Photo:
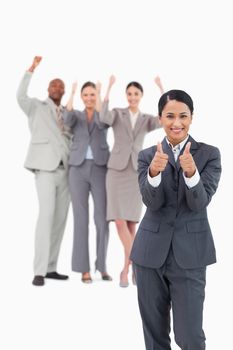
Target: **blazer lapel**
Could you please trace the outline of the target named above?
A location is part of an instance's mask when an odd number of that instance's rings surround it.
[[[142,124],[144,119],[142,118],[144,118],[142,113],[140,111],[134,128],[134,135],[136,136],[140,130]]]
[[[129,112],[127,108],[123,110],[122,114],[122,118],[125,125],[127,131],[131,139],[133,139],[133,132],[130,120]]]
[[[59,137],[63,136],[61,134],[60,128],[59,130],[57,119],[55,106],[51,99],[49,97],[44,103],[48,105],[49,105],[50,109],[51,119],[46,121],[47,125],[48,125],[51,127],[49,128],[53,130],[54,134],[55,132]]]
[[[94,119],[93,119],[89,122],[88,127],[89,133],[91,134],[96,126]]]
[[[175,161],[173,153],[171,148],[168,144],[166,138],[164,138],[162,142],[162,146],[164,153],[168,154],[168,158],[169,156],[168,162],[176,169],[177,169],[177,165]]]
[[[96,126],[98,128],[100,128],[100,124],[98,118],[97,113],[95,110],[93,117],[92,123],[89,129],[89,132],[91,133],[95,130]]]
[[[88,122],[86,112],[84,109],[81,115],[81,118],[80,118],[82,122],[83,130],[86,134],[88,138],[89,136]]]

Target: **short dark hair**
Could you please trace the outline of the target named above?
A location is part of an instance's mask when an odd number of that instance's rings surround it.
[[[54,83],[57,82],[61,83],[65,88],[65,84],[63,80],[59,78],[54,78],[56,79],[52,79],[49,83],[49,86]]]
[[[141,84],[135,81],[133,81],[129,83],[126,87],[126,91],[129,90],[127,89],[131,87],[131,86],[135,87],[141,91],[143,95],[143,88]]]
[[[91,81],[87,81],[86,84],[85,82],[81,88],[81,92],[87,87],[91,87],[95,89],[96,89],[96,85],[92,82]]]
[[[181,90],[171,90],[169,91],[164,93],[160,98],[158,104],[158,113],[160,117],[161,115],[163,110],[168,101],[173,100],[175,100],[179,102],[185,103],[188,107],[191,113],[192,114],[193,114],[194,108],[192,99],[185,91]]]

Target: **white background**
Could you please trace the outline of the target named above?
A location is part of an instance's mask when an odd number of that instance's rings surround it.
[[[191,132],[194,139],[219,146],[222,156],[223,172],[219,188],[209,207],[209,217],[217,249],[218,263],[208,268],[204,322],[208,350],[230,349],[232,326],[232,215],[232,120],[233,116],[232,101],[233,92],[232,83],[232,14],[229,1],[137,0],[91,0],[87,1],[71,0],[64,1],[2,0],[0,7],[1,62],[0,70],[1,122],[1,196],[0,263],[1,274],[0,307],[1,329],[0,348],[6,350],[20,349],[29,350],[49,349],[53,350],[96,349],[106,350],[145,349],[136,296],[136,288],[131,285],[126,289],[119,288],[118,281],[123,259],[122,250],[114,225],[110,225],[111,233],[108,255],[108,270],[115,280],[111,283],[102,283],[98,274],[93,274],[94,283],[89,286],[80,283],[80,275],[70,271],[72,239],[72,212],[70,211],[59,262],[59,271],[71,275],[68,282],[47,281],[43,289],[31,286],[34,233],[38,207],[33,175],[24,169],[23,165],[30,137],[26,117],[18,107],[15,96],[20,79],[36,54],[44,57],[34,76],[30,88],[30,95],[43,99],[47,97],[48,81],[58,76],[65,81],[68,90],[62,102],[67,101],[72,81],[77,79],[80,87],[86,80],[101,81],[104,92],[109,77],[113,72],[118,78],[111,95],[111,107],[126,107],[125,86],[130,80],[137,80],[143,85],[145,92],[141,105],[142,111],[156,114],[159,92],[152,80],[157,74],[161,76],[165,89],[179,88],[187,91],[193,97],[195,110]],[[146,138],[144,148],[162,139],[163,131],[151,132]],[[94,267],[95,234],[92,219],[90,229],[91,262]],[[75,101],[75,108],[83,108],[78,95]],[[112,146],[113,136],[109,131],[109,142]]]

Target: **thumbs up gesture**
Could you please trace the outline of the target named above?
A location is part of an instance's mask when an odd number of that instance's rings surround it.
[[[168,156],[167,154],[163,152],[162,144],[159,142],[158,142],[156,151],[154,157],[151,162],[149,169],[149,173],[151,177],[153,177],[157,176],[160,172],[164,171],[168,161]]]
[[[193,176],[196,170],[196,165],[190,152],[191,142],[188,142],[185,147],[183,154],[179,157],[180,164],[184,172],[185,176],[189,178]]]

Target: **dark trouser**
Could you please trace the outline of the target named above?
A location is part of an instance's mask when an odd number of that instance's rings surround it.
[[[170,334],[170,309],[172,309],[175,340],[178,346],[183,350],[205,350],[205,336],[202,327],[203,309],[203,305],[205,294],[205,285],[206,267],[195,269],[183,269],[178,266],[176,262],[171,248],[168,256],[163,266],[157,269],[144,267],[134,264],[137,283],[138,295],[138,300],[143,326],[146,350],[171,350],[169,332]]]

